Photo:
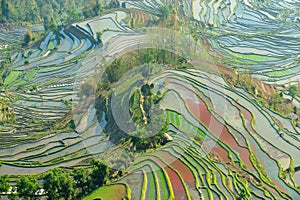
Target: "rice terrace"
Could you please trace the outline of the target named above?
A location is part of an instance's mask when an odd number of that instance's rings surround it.
[[[283,199],[300,200],[300,0],[294,0],[76,0],[30,0],[26,1],[0,0],[0,189],[0,199],[99,200],[204,200],[208,199],[221,200]]]

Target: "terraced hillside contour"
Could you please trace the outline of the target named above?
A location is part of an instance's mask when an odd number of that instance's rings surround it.
[[[299,187],[300,183],[300,129],[292,124],[290,119],[284,118],[254,101],[252,96],[243,89],[231,87],[222,79],[219,73],[195,69],[177,70],[165,67],[164,72],[148,78],[155,87],[154,91],[159,91],[163,99],[160,106],[164,111],[168,126],[167,134],[173,139],[164,146],[135,157],[123,178],[112,184],[110,192],[105,188],[98,189],[109,194],[118,191],[122,197],[134,199],[297,199],[300,195]],[[101,121],[97,120],[94,98],[87,98],[81,88],[87,77],[104,71],[105,62],[110,62],[121,55],[148,45],[148,35],[142,30],[135,30],[130,24],[130,17],[142,24],[145,20],[154,19],[161,15],[158,11],[162,1],[124,1],[126,9],[113,11],[109,14],[73,24],[56,32],[51,32],[46,36],[37,49],[30,49],[12,56],[11,73],[6,77],[5,86],[14,98],[10,106],[16,122],[8,122],[1,126],[1,135],[0,159],[2,163],[0,174],[9,174],[13,175],[42,173],[54,167],[69,167],[84,163],[88,159],[94,157],[101,158],[107,156],[107,151],[118,158],[119,154],[117,146],[107,138],[103,131],[107,123],[104,112]],[[209,52],[213,56],[220,53],[228,66],[240,70],[246,70],[266,82],[279,85],[295,83],[298,75],[297,48],[297,35],[300,27],[294,22],[297,13],[291,11],[283,15],[280,11],[288,7],[299,8],[297,2],[269,1],[274,13],[268,13],[264,4],[245,1],[179,1],[169,1],[170,6],[178,6],[178,18],[191,20],[192,28],[203,28],[202,32],[196,32],[197,37],[206,39],[210,47]],[[69,115],[71,109],[75,130],[70,132],[68,128],[58,131],[52,126]],[[130,94],[131,82],[127,82],[124,90],[124,94]],[[211,68],[210,62],[200,62],[201,68]],[[103,198],[100,192],[86,198]],[[8,98],[6,91],[0,91],[3,97]],[[279,29],[277,24],[283,24]]]

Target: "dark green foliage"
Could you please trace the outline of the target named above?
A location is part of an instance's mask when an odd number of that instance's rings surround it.
[[[4,192],[8,192],[10,187],[9,179],[8,175],[1,175],[0,178],[0,193]]]
[[[99,161],[100,160],[93,159],[92,162],[93,167],[92,169],[91,176],[91,180],[92,186],[90,187],[94,189],[100,187],[104,185],[108,179],[109,173],[109,168],[104,164]]]
[[[56,168],[56,169],[51,170],[44,176],[43,183],[43,187],[49,200],[55,200],[63,198],[64,199],[68,199],[73,196],[74,192],[73,180],[69,174],[69,173],[60,168]]]
[[[279,93],[274,93],[270,96],[269,105],[269,106],[275,110],[277,110],[277,106],[282,103],[283,103],[283,99],[280,95]]]
[[[162,19],[168,19],[171,14],[171,12],[169,6],[165,4],[166,5],[161,5],[158,10]]]
[[[108,76],[108,80],[112,83],[118,81],[121,77],[127,70],[126,66],[122,66],[121,63],[121,59],[117,59],[119,60],[114,60],[110,66],[106,69],[106,72]]]
[[[156,61],[155,54],[150,50],[148,50],[144,52],[143,57],[143,61],[146,63],[155,63]]]
[[[84,5],[84,0],[45,0],[47,1],[41,0],[28,0],[24,1],[14,0],[1,0],[1,10],[0,21],[1,23],[8,22],[15,22],[44,23],[45,29],[48,30],[54,28],[58,25],[62,25],[65,23],[70,23],[77,20],[81,19],[81,13],[79,9]]]
[[[97,16],[101,14],[103,10],[103,3],[99,0],[87,0],[85,3],[85,5],[83,9],[83,13],[84,17],[89,18]]]
[[[65,20],[65,23],[68,24],[72,23],[73,22],[79,21],[82,17],[80,11],[75,8],[71,8],[73,7],[69,8],[66,10],[67,16]]]
[[[125,73],[134,67],[142,64],[149,63],[170,64],[171,66],[178,67],[182,65],[184,63],[186,63],[186,59],[167,51],[159,49],[145,49],[141,50],[138,50],[130,53],[130,59],[125,56],[116,60],[113,61],[106,69],[107,78],[111,84],[112,83],[118,81],[123,75]],[[147,76],[147,74],[143,74],[143,76]]]
[[[12,192],[8,195],[8,199],[13,200],[18,200],[19,198],[18,197],[17,190],[16,186],[12,186],[11,191]]]
[[[100,42],[102,37],[102,32],[97,32],[97,38]]]
[[[7,0],[2,0],[1,3],[1,8],[3,20],[8,19],[9,15],[9,9]]]
[[[143,120],[143,116],[142,111],[141,112],[139,101],[140,103],[140,90],[136,90],[138,91],[135,91],[133,95],[131,96],[130,100],[129,104],[130,102],[130,112],[132,120],[137,124],[142,124]]]
[[[29,60],[27,58],[24,62],[25,65],[28,65],[29,64]]]
[[[91,179],[90,181],[89,171],[85,168],[79,167],[81,168],[77,168],[74,170],[74,174],[73,178],[75,182],[75,186],[81,190],[79,197],[80,196],[86,195],[89,190],[90,184]]]
[[[119,8],[120,6],[120,4],[118,0],[111,0],[108,6],[106,7],[109,8]]]
[[[24,176],[24,175],[20,177],[21,178],[17,180],[17,191],[19,195],[21,198],[30,200],[31,199],[36,199],[36,193],[39,189],[40,188],[35,177],[31,176]]]
[[[153,94],[152,90],[155,86],[152,84],[144,84],[141,88],[136,90],[129,99],[129,110],[132,120],[136,126],[136,130],[130,134],[124,133],[118,126],[114,120],[110,105],[111,91],[109,91],[111,84],[118,81],[124,74],[132,69],[136,66],[139,66],[146,63],[168,64],[169,67],[175,68],[179,68],[184,65],[186,65],[186,59],[167,51],[159,49],[144,49],[131,52],[114,61],[107,67],[104,75],[98,85],[97,90],[100,94],[96,101],[97,116],[100,121],[102,118],[103,110],[106,115],[107,124],[104,131],[109,135],[111,141],[112,141],[116,144],[129,142],[132,146],[130,147],[135,151],[144,151],[150,148],[154,148],[158,146],[166,143],[165,133],[168,129],[168,125],[165,118],[164,111],[159,109],[158,105],[161,99],[161,93]],[[146,79],[151,74],[151,70],[146,69],[142,72],[142,76]],[[141,108],[140,101],[143,96],[143,102],[142,106],[145,113],[145,118]],[[150,116],[150,110],[154,112],[154,116]],[[144,135],[150,133],[153,129],[155,133],[149,135]],[[107,85],[105,91],[103,85]]]
[[[296,98],[295,97],[298,93],[298,87],[295,85],[293,85],[289,87],[288,90],[290,96],[292,96],[292,98]]]

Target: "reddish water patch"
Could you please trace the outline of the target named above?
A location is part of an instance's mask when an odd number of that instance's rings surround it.
[[[224,162],[230,162],[228,155],[228,152],[222,148],[222,147],[217,144],[211,149],[211,150],[217,154],[223,161]]]
[[[255,169],[254,168],[250,160],[250,154],[247,148],[240,147],[237,143],[236,141],[228,131],[227,129],[223,129],[221,134],[219,138],[222,142],[226,143],[229,147],[233,149],[237,152],[238,152],[240,157],[246,166],[251,169]]]
[[[274,184],[275,182],[275,185],[277,185],[280,191],[287,192],[286,189],[287,188],[285,188],[279,184],[279,181],[274,179],[271,179]]]
[[[172,160],[176,160],[169,164],[179,173],[186,183],[188,183],[192,185],[196,182],[195,181],[192,173],[188,167],[178,159],[177,159],[169,153],[164,151],[160,151],[159,153],[159,157],[164,160],[168,157],[172,157]]]
[[[200,101],[197,103],[189,99],[186,99],[187,105],[189,109],[194,116],[196,118],[201,122],[208,128],[211,122],[212,115],[211,114],[208,110],[204,102]],[[215,125],[217,125],[214,129],[218,131],[221,131],[219,130],[224,127],[221,126],[218,126],[218,124]]]
[[[250,153],[249,153],[247,148],[243,148],[238,145],[236,141],[228,131],[226,127],[221,123],[211,114],[207,108],[205,103],[199,97],[195,97],[197,101],[197,102],[194,101],[188,98],[189,96],[194,94],[186,88],[182,86],[175,83],[172,84],[175,84],[177,88],[185,91],[185,93],[190,93],[190,95],[185,96],[184,97],[191,112],[198,120],[202,123],[217,137],[219,137],[220,140],[239,153],[241,158],[245,164],[248,168],[254,169],[254,168],[250,160]],[[213,148],[217,153],[221,153],[220,156],[225,162],[229,161],[228,157],[228,153],[225,151],[221,152],[221,150],[217,148]]]
[[[184,199],[185,200],[187,199],[185,191],[180,179],[175,172],[168,167],[165,167],[165,169],[169,177],[173,188],[175,199],[182,200]]]
[[[165,165],[162,161],[156,158],[153,158],[153,160],[159,164],[161,166],[165,166],[164,169],[166,172],[168,177],[169,177],[173,190],[175,198],[175,200],[187,200],[187,198],[185,190],[179,177],[170,167],[166,166]]]

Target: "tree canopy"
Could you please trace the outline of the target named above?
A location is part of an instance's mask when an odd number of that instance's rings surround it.
[[[26,176],[24,175],[20,177],[17,182],[17,191],[19,195],[19,197],[21,197],[24,199],[28,200],[32,199],[36,199],[36,194],[38,191],[40,187],[37,182],[37,180],[35,177],[31,176]]]
[[[8,175],[4,175],[0,176],[0,193],[4,192],[8,192],[10,188],[10,184]]]
[[[56,169],[50,170],[44,177],[43,187],[49,200],[55,200],[63,198],[64,199],[69,199],[74,193],[73,179],[71,177],[68,172],[64,171],[63,169],[57,168]]]
[[[290,86],[288,90],[290,96],[291,94],[292,98],[296,98],[295,97],[298,93],[298,87],[295,85],[291,85],[293,86]]]

